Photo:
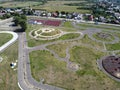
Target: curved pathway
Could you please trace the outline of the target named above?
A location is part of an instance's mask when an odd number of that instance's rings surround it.
[[[18,39],[18,35],[16,33],[9,31],[0,31],[0,33],[5,33],[12,34],[13,38],[6,43],[0,47],[0,52],[1,52],[13,43]]]
[[[98,31],[98,32],[102,30],[100,30],[96,29],[92,31],[91,29],[83,31],[78,31],[75,33],[80,33],[80,37],[74,39],[68,40],[63,40],[52,42],[38,46],[34,47],[31,48],[27,46],[26,33],[19,33],[19,55],[18,60],[19,58],[18,63],[18,84],[21,90],[64,90],[61,88],[46,84],[43,84],[43,82],[38,82],[35,80],[33,78],[31,74],[31,70],[29,58],[29,54],[31,51],[40,50],[47,50],[51,52],[57,59],[62,60],[67,62],[69,66],[69,63],[72,63],[69,61],[70,57],[69,50],[74,46],[79,45],[77,46],[82,45],[88,47],[90,47],[94,49],[97,49],[94,47],[86,44],[80,43],[81,44],[73,43],[68,48],[67,46],[66,53],[66,57],[64,58],[59,57],[53,50],[50,50],[46,48],[47,46],[57,44],[63,42],[69,42],[76,41],[83,38],[84,34],[87,34],[92,40],[97,41],[92,37],[92,33],[93,34]],[[13,38],[5,44],[4,45],[0,47],[0,52],[2,51],[17,40],[18,36],[16,33],[8,31],[1,31],[0,33],[8,33],[13,35]],[[120,52],[120,50],[113,51],[101,50],[99,51],[106,52]],[[115,43],[119,41],[119,40],[117,37],[116,40],[110,43]],[[78,27],[77,27],[75,23],[73,23],[74,27],[78,29],[80,28]],[[101,62],[99,59],[99,63],[102,63]],[[115,32],[119,32],[117,31],[112,31]],[[102,69],[101,64],[100,65],[100,66]],[[73,31],[72,33],[74,33]],[[97,42],[99,42],[98,40]]]
[[[116,36],[114,36],[114,40],[110,41],[105,41],[99,40],[93,37],[93,33],[94,34],[102,32],[102,30],[96,29],[91,29],[83,31],[83,33],[87,34],[89,37],[90,38],[94,41],[102,43],[104,42],[105,44],[109,44],[118,43],[119,42],[119,38]],[[108,32],[109,32],[109,31],[108,30]],[[115,32],[115,31],[114,30],[114,32]]]
[[[50,85],[46,84],[41,83],[43,82],[38,82],[35,80],[33,78],[31,74],[31,71],[29,58],[29,54],[26,40],[26,33],[19,33],[19,53],[18,68],[18,83],[19,87],[23,90],[64,90],[61,88]]]
[[[91,35],[97,32],[101,32],[101,30],[96,29],[92,30],[91,29],[83,31],[78,30],[75,32],[71,32],[74,33],[80,33],[80,37],[74,39],[66,40],[61,40],[53,42],[51,42],[37,46],[33,47],[29,47],[27,46],[26,33],[19,33],[19,54],[18,69],[18,85],[22,88],[20,89],[27,90],[41,90],[39,89],[44,90],[64,90],[61,88],[46,84],[43,84],[43,82],[38,82],[35,80],[34,79],[31,74],[31,70],[29,57],[29,53],[33,51],[40,50],[46,50],[51,52],[49,53],[52,53],[56,59],[57,58],[59,60],[61,60],[67,62],[67,67],[69,67],[69,65],[71,62],[69,61],[70,57],[70,53],[69,52],[70,48],[74,47],[72,46],[78,46],[76,45],[80,46],[79,45],[84,46],[92,48],[96,50],[100,50],[98,49],[97,49],[94,47],[87,44],[80,43],[78,44],[77,42],[75,43],[73,42],[68,48],[67,46],[66,53],[66,57],[64,58],[59,57],[59,55],[57,54],[52,50],[45,48],[50,45],[54,45],[62,42],[70,42],[75,41],[82,39],[85,34],[86,34],[93,40],[94,40],[92,36],[91,38]],[[101,50],[99,51],[106,52],[112,52],[114,51]],[[112,43],[116,43],[118,39],[117,40],[112,42]],[[119,52],[120,50],[116,51]],[[78,26],[77,29],[79,29]],[[67,34],[66,32],[65,34]]]

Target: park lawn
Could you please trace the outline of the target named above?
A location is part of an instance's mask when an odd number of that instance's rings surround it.
[[[46,41],[42,40],[36,40],[29,35],[30,32],[34,30],[38,30],[44,26],[38,25],[34,25],[28,24],[28,27],[26,31],[27,38],[28,46],[31,47],[43,44],[51,41],[45,40]]]
[[[42,4],[42,2],[30,1],[21,1],[23,2],[19,1],[13,1],[15,2],[11,1],[13,2],[5,2],[0,4],[0,6],[5,7],[9,8],[8,7],[10,8],[23,7],[36,6],[38,6]]]
[[[67,43],[63,42],[64,43],[59,43],[54,45],[50,45],[46,47],[51,50],[52,50],[56,53],[57,53],[59,57],[65,58],[66,56],[66,50],[68,46],[70,46],[71,43]],[[61,47],[62,47],[62,48],[61,49]]]
[[[83,68],[76,72],[71,71],[66,68],[66,63],[62,61],[57,60],[50,52],[46,51],[35,51],[30,53],[30,61],[31,65],[32,75],[37,81],[40,81],[40,79],[44,78],[45,80],[44,84],[45,83],[52,85],[58,86],[66,89],[67,90],[80,90],[78,89],[85,90],[102,90],[106,89],[111,90],[115,89],[115,90],[120,88],[120,83],[118,83],[113,80],[107,76],[102,72],[99,70],[98,69],[96,63],[96,59],[102,56],[103,54],[103,53],[96,51],[94,51],[88,48],[80,47],[73,47],[70,52],[71,56],[71,59],[73,59],[73,61],[79,60],[80,64],[81,67]],[[79,74],[82,72],[84,72],[84,74]]]
[[[1,46],[6,43],[10,40],[11,40],[13,36],[11,34],[5,33],[0,33],[0,46]]]
[[[53,45],[47,46],[48,49],[55,51],[55,53],[57,53],[60,57],[65,58],[66,54],[66,50],[68,46],[69,47],[72,43],[73,42],[74,44],[74,41],[70,42],[66,42],[62,41],[64,42]],[[60,37],[59,40],[69,40],[77,38],[81,35],[77,33],[68,33],[70,34],[66,34]],[[61,47],[62,47],[62,48],[61,49]]]
[[[94,25],[96,24],[84,23],[78,23],[80,24],[76,24],[81,27],[85,27],[86,29],[89,28],[96,28],[106,30],[119,30],[120,26],[107,25],[102,24]]]
[[[41,35],[46,36],[51,36],[62,33],[60,31],[60,30],[55,29],[57,30],[47,33],[41,33]]]
[[[63,23],[63,27],[72,28],[73,28],[72,23],[71,25],[72,22],[67,21]]]
[[[29,47],[37,46],[43,44],[50,42],[57,41],[55,39],[53,40],[36,40],[29,35],[31,31],[35,30],[39,30],[41,28],[45,28],[50,26],[46,26],[46,27],[42,25],[34,25],[28,24],[28,27],[26,31],[28,44]],[[54,26],[54,28],[55,28],[55,27]]]
[[[118,89],[120,89],[120,86],[118,86],[120,83],[114,81],[107,76],[105,75],[101,72],[100,71],[97,67],[96,60],[100,58],[105,55],[105,53],[93,50],[91,48],[87,48],[83,46],[84,47],[80,46],[75,46],[70,50],[70,54],[71,56],[70,61],[75,62],[79,64],[80,64],[81,69],[76,72],[79,77],[86,76],[88,76],[88,78],[86,82],[84,82],[88,85],[89,89],[84,89],[87,90],[91,90],[95,89],[100,90],[105,90],[103,89],[108,88],[108,90],[112,90],[114,86],[114,88],[115,90]],[[90,80],[92,79],[93,81],[91,82]],[[91,83],[94,85],[93,87],[91,84]],[[85,77],[84,79],[86,79]],[[108,83],[109,81],[109,85]]]
[[[107,51],[108,50],[112,51],[116,50],[120,50],[120,41],[119,43],[111,44],[106,44]]]
[[[115,39],[114,36],[113,37],[110,33],[110,38],[101,38],[98,36],[98,32],[97,34],[93,34],[93,37],[98,40],[109,42],[114,40]]]
[[[99,50],[103,50],[104,48],[103,44],[99,42],[96,42],[92,40],[87,36],[89,35],[83,35],[85,36],[81,39],[77,41],[82,44],[83,44],[83,47],[85,45],[92,48]]]
[[[34,38],[30,37],[32,39],[28,39],[28,45],[29,47],[33,47],[39,45],[47,43],[52,42],[63,40],[71,40],[79,37],[81,35],[77,33],[69,33],[71,34],[66,34],[64,35],[59,38],[51,40],[35,40]],[[29,36],[28,35],[28,37],[29,37]]]
[[[18,43],[17,42],[7,48],[6,50],[1,53],[0,52],[0,56],[4,59],[3,60],[0,64],[0,90],[20,90],[17,83],[18,83],[17,76],[17,70],[13,71],[15,70],[11,69],[10,64],[12,62],[16,62],[14,61],[18,60]],[[17,66],[14,68],[17,69]]]
[[[68,40],[77,38],[81,35],[78,33],[68,33],[70,34],[66,34],[60,37],[59,39],[62,40]]]
[[[74,31],[74,29],[70,29],[63,27],[56,27],[48,26],[38,25],[34,25],[28,24],[28,27],[26,31],[27,36],[28,46],[31,47],[43,44],[56,41],[61,40],[72,39],[76,38],[80,36],[80,34],[74,34],[75,29]],[[71,33],[69,34],[64,35],[57,39],[51,40],[36,40],[29,35],[30,32],[34,30],[39,30],[41,28],[45,28],[43,27],[47,27],[54,28],[60,30],[72,32],[74,33],[72,35]]]
[[[120,39],[120,32],[112,32],[112,34]]]

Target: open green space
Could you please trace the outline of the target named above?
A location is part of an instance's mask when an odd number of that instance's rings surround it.
[[[60,37],[59,39],[62,40],[66,40],[78,38],[80,35],[79,33],[68,33],[70,34],[66,34]]]
[[[111,25],[101,24],[95,25],[97,24],[84,23],[80,23],[77,25],[81,27],[80,28],[82,27],[88,29],[90,28],[94,28],[106,30],[118,30],[119,31],[120,26],[115,26]]]
[[[89,13],[90,11],[91,10],[82,9],[78,9],[77,10],[78,6],[72,6],[66,5],[64,4],[71,3],[78,3],[83,2],[83,0],[77,1],[71,0],[73,1],[61,1],[63,2],[59,1],[49,1],[43,5],[35,6],[31,7],[34,9],[41,9],[49,11],[49,12],[54,11],[60,11],[71,12],[75,11],[74,12],[86,13]]]
[[[15,70],[11,69],[10,64],[12,62],[16,62],[14,61],[18,60],[18,44],[16,41],[16,43],[7,48],[6,50],[1,53],[0,52],[0,56],[4,59],[3,60],[0,64],[0,90],[20,90],[17,83],[18,83],[17,78],[17,70]],[[17,66],[14,68],[17,69]]]
[[[109,42],[114,40],[115,39],[114,36],[111,35],[112,34],[104,33],[108,35],[109,35],[108,37],[104,38],[97,33],[92,35],[94,36],[93,37],[98,40],[105,41]],[[105,32],[101,32],[103,33]]]
[[[62,61],[57,60],[50,52],[46,51],[35,51],[30,53],[30,59],[32,74],[34,78],[38,81],[43,78],[45,79],[45,83],[61,87],[66,89],[67,90],[80,90],[78,89],[85,90],[94,90],[92,89],[102,90],[106,89],[111,90],[115,89],[115,90],[120,88],[120,83],[116,82],[110,78],[102,72],[97,68],[96,59],[97,59],[104,55],[104,53],[93,50],[92,49],[78,46],[74,47],[70,50],[71,58],[70,60],[76,62],[80,64],[80,68],[82,68],[76,72],[71,71],[66,68],[66,63]]]
[[[59,43],[54,45],[50,45],[46,47],[51,50],[52,50],[56,53],[57,53],[59,57],[65,58],[66,56],[66,49],[70,44],[71,43],[67,43],[63,42],[65,43]],[[62,48],[61,49],[61,47],[62,47]]]
[[[12,39],[13,36],[11,34],[1,33],[0,34],[0,46],[1,46],[7,42]]]
[[[32,73],[32,76],[38,81],[43,78],[46,80],[43,82],[52,85],[53,85],[64,88],[67,90],[119,90],[120,88],[120,83],[114,80],[113,80],[101,71],[98,68],[98,64],[97,66],[96,60],[101,58],[102,57],[111,54],[106,52],[107,53],[102,52],[103,49],[104,51],[104,47],[103,43],[97,42],[90,39],[88,35],[83,35],[85,36],[81,39],[72,41],[62,42],[48,46],[46,47],[50,50],[54,51],[59,57],[64,58],[66,57],[66,50],[69,46],[70,48],[69,52],[70,54],[70,61],[71,61],[80,65],[80,66],[79,70],[75,71],[70,71],[72,70],[67,69],[66,64],[64,61],[60,61],[59,59],[54,57],[54,55],[49,52],[44,50],[40,51],[35,51],[30,53],[30,61]],[[44,44],[50,42],[52,42],[60,40],[68,40],[77,38],[81,35],[79,34],[74,32],[76,32],[76,27],[73,31],[72,27],[71,22],[65,22],[63,26],[57,27],[52,27],[64,31],[73,32],[62,36],[58,39],[46,41],[37,40],[33,39],[29,36],[29,32],[32,30],[38,29],[46,26],[38,25],[29,25],[27,32],[28,43],[31,47]],[[92,28],[101,29],[103,32],[108,33],[107,31],[112,30],[119,30],[119,26],[101,25],[89,24],[81,23],[77,25],[81,27],[80,28],[84,29]],[[110,36],[111,40],[114,40],[114,35],[116,36],[117,34],[119,37],[119,33],[109,32],[112,36]],[[115,49],[118,50],[120,45],[119,44],[116,46],[109,44],[108,45],[110,46],[109,49],[113,48],[117,48]],[[92,37],[98,38],[95,33],[95,36]],[[77,45],[73,47],[70,46],[73,45]],[[107,44],[106,47],[108,48]]]
[[[113,51],[116,50],[120,50],[120,41],[119,43],[111,44],[106,44],[107,51],[108,50],[112,51],[111,50]]]
[[[0,3],[0,6],[8,8],[9,7],[10,8],[23,7],[36,6],[38,6],[42,4],[42,2],[30,1],[10,1],[12,2],[8,2]]]
[[[101,43],[96,42],[91,40],[86,34],[83,38],[84,39],[78,40],[77,40],[69,42],[58,43],[58,44],[47,46],[48,49],[52,50],[56,53],[61,57],[65,58],[66,54],[66,51],[67,47],[68,47],[73,44],[76,43],[78,43],[78,45],[87,46],[85,47],[90,47],[91,49],[91,47],[95,49],[101,50],[105,49],[103,48],[103,44]],[[66,40],[67,40],[67,39],[66,38]],[[61,49],[61,47],[62,47],[62,48]]]
[[[96,42],[92,40],[87,36],[89,35],[84,35],[84,37],[80,40],[78,40],[78,42],[83,44],[84,47],[84,44],[89,47],[91,47],[95,49],[102,50],[104,49],[102,48],[104,48],[102,43]]]
[[[63,27],[72,28],[73,28],[72,24],[71,23],[73,22],[66,21],[65,23],[64,21]]]
[[[38,30],[43,27],[40,25],[34,25],[28,24],[28,27],[26,31],[27,37],[28,46],[31,46],[29,47],[40,45],[48,42],[52,42],[50,41],[46,40],[48,41],[39,40],[36,40],[29,35],[31,31],[36,30]],[[53,41],[54,41],[54,40],[53,39]]]
[[[56,41],[59,40],[74,39],[80,36],[80,34],[74,34],[75,30],[74,29],[70,29],[65,27],[50,27],[53,28],[60,30],[71,32],[74,32],[66,35],[64,35],[57,39],[51,40],[36,40],[29,35],[30,32],[34,30],[40,30],[38,29],[43,28],[46,26],[38,25],[34,25],[28,24],[28,27],[26,31],[27,35],[28,46],[32,47],[35,46],[43,44],[50,42]],[[33,35],[35,34],[33,33],[32,33]],[[47,25],[46,27],[48,27]]]
[[[46,36],[50,36],[62,33],[58,30],[56,30],[48,33],[45,33],[47,32],[41,33],[41,35]]]
[[[112,32],[112,36],[113,35],[119,38],[120,40],[120,32]]]
[[[87,47],[75,46],[70,50],[70,53],[71,53],[71,59],[70,59],[72,62],[76,62],[84,66],[80,66],[85,68],[92,68],[92,61],[96,60],[105,54],[103,52],[100,53],[100,52],[94,50],[94,51],[92,49],[89,48],[86,48]],[[90,65],[89,63],[91,63]],[[84,62],[87,62],[87,63]],[[88,65],[87,64],[88,63]],[[86,66],[88,66],[86,67]],[[86,65],[85,64],[86,64]]]
[[[66,34],[58,38],[51,40],[37,40],[33,38],[29,39],[28,42],[28,43],[30,47],[39,45],[51,42],[62,40],[66,40],[75,39],[79,37],[81,35],[78,33],[68,33],[70,34]],[[38,36],[38,38],[43,38],[45,37]]]

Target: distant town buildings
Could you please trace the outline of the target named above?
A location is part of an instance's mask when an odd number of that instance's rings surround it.
[[[94,0],[97,2],[105,1],[106,2],[110,2],[116,5],[120,5],[120,0]]]

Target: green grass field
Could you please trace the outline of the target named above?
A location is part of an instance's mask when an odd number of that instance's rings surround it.
[[[50,40],[44,40],[46,41],[40,40],[36,40],[29,36],[29,33],[33,30],[37,30],[41,28],[44,28],[46,26],[36,25],[32,25],[28,24],[28,29],[26,30],[28,42],[28,46],[32,47],[35,46],[43,44],[50,42],[51,42],[59,40],[71,39],[75,38],[79,36],[79,34],[72,34],[64,35],[58,39]],[[74,33],[75,31],[75,29],[71,29],[66,27],[51,27],[53,28],[65,31],[72,32]],[[49,27],[48,25],[47,27]],[[71,38],[71,36],[72,36],[72,37]]]
[[[49,12],[54,11],[60,11],[73,12],[73,11],[76,12],[84,13],[88,13],[91,11],[88,10],[78,9],[77,10],[78,6],[71,6],[65,5],[63,4],[72,3],[82,3],[83,1],[84,0],[77,1],[73,1],[75,0],[71,1],[49,1],[45,4],[43,5],[31,7],[34,9],[43,9],[49,11]],[[85,2],[86,1],[84,1],[84,2]]]
[[[109,51],[114,50],[112,51],[116,50],[120,50],[120,41],[119,43],[111,44],[106,44],[106,45],[107,50],[111,50]]]
[[[99,70],[98,69],[96,63],[96,59],[102,56],[105,53],[102,53],[97,51],[91,50],[93,49],[78,46],[77,47],[73,47],[70,51],[71,55],[71,59],[69,60],[76,62],[80,64],[81,69],[76,72],[73,72],[69,70],[67,70],[65,62],[57,60],[54,56],[47,51],[35,51],[31,53],[30,52],[31,64],[31,68],[33,77],[38,81],[43,78],[45,79],[45,83],[61,87],[66,89],[67,90],[80,90],[78,89],[85,90],[94,90],[92,89],[102,90],[106,89],[111,90],[115,89],[116,90],[120,88],[120,83],[118,83],[111,79]]]
[[[1,33],[0,34],[0,46],[1,46],[7,42],[12,39],[13,36],[11,34]]]
[[[101,71],[98,68],[98,66],[96,60],[99,59],[104,56],[109,55],[111,54],[107,52],[106,53],[101,51],[104,50],[104,46],[103,43],[97,42],[90,39],[88,35],[83,35],[85,36],[81,39],[72,41],[63,42],[47,46],[48,49],[54,51],[59,57],[64,58],[66,57],[66,49],[72,45],[77,44],[75,43],[79,44],[75,46],[70,48],[69,52],[70,56],[70,61],[71,61],[80,65],[80,69],[76,71],[75,72],[70,70],[66,67],[66,63],[62,61],[59,61],[58,58],[55,58],[54,55],[49,52],[44,50],[40,51],[34,51],[30,53],[30,59],[32,74],[34,78],[38,81],[43,78],[45,79],[45,83],[52,85],[53,85],[64,88],[67,90],[119,90],[120,88],[120,83],[114,80],[113,80]],[[44,44],[50,42],[52,42],[60,40],[66,40],[75,38],[79,37],[79,35],[74,33],[76,30],[77,29],[73,29],[73,27],[70,22],[66,22],[63,26],[58,27],[54,27],[52,28],[57,28],[64,31],[73,32],[72,34],[68,34],[64,35],[58,39],[48,41],[44,41],[32,39],[31,38],[29,35],[29,32],[34,29],[37,29],[43,27],[49,27],[47,26],[33,25],[29,25],[27,32],[28,43],[31,47]],[[114,35],[119,37],[120,39],[120,34],[118,33],[113,32],[113,33],[108,31],[111,30],[119,30],[119,27],[117,26],[104,25],[100,25],[80,23],[79,25],[82,32],[83,28],[85,30],[89,28],[93,28],[100,29],[104,32],[107,33],[107,31],[114,36]],[[109,46],[106,45],[107,49],[117,50],[120,49],[119,46],[119,42],[117,45],[117,43],[114,45],[108,44]],[[110,38],[114,39],[113,37]]]
[[[109,54],[99,51],[104,49],[103,43],[99,43],[92,40],[87,36],[89,35],[85,35],[82,39],[73,41],[70,41],[58,43],[54,45],[47,46],[47,48],[54,51],[59,57],[64,58],[66,57],[66,49],[72,45],[77,43],[78,45],[71,47],[69,51],[70,57],[70,61],[76,63],[80,65],[80,69],[76,71],[72,71],[70,70],[66,67],[66,63],[63,61],[61,61],[54,57],[54,55],[49,52],[44,50],[31,52],[29,58],[30,56],[31,73],[34,79],[38,81],[43,78],[45,79],[44,83],[57,86],[63,88],[67,90],[120,90],[120,82],[113,80],[101,71],[99,70],[97,65],[96,60],[104,56],[108,55]],[[3,61],[0,64],[0,90],[20,90],[17,84],[18,83],[17,78],[17,70],[14,71],[14,70],[10,68],[10,64],[11,62],[15,62],[18,58],[18,42],[16,42],[16,43],[7,48],[4,52],[0,53],[0,56],[3,57]],[[75,9],[79,6],[68,6],[63,4],[69,3],[73,2],[71,3],[81,2],[82,0],[78,1],[49,1],[44,5],[39,5],[37,4],[41,4],[37,2],[16,2],[10,3],[12,2],[6,3],[2,3],[1,6],[8,7],[21,7],[30,6],[36,9],[45,9],[49,11],[54,11],[58,10],[59,11],[73,12],[78,12],[83,13],[90,12],[89,10],[85,10],[81,9],[82,10]],[[74,39],[80,36],[78,35],[80,34],[75,34],[76,28],[74,28],[71,24],[71,22],[66,22],[62,25],[64,26],[56,27],[52,27],[65,31],[72,32],[74,33],[67,34],[62,36],[58,39],[52,40],[46,40],[44,41],[40,40],[36,40],[29,36],[29,32],[33,30],[37,30],[44,27],[48,27],[50,26],[34,25],[29,25],[28,23],[28,27],[27,31],[26,29],[28,46],[32,47],[60,40],[67,40]],[[80,30],[85,30],[90,28],[94,28],[103,30],[115,30],[119,31],[119,26],[102,25],[98,24],[98,25],[93,24],[81,23],[77,25],[80,26]],[[113,44],[106,44],[107,51],[108,50],[120,50],[120,43],[117,43]],[[12,37],[8,35],[4,34],[0,34],[0,46],[4,44],[6,42]],[[120,39],[120,33],[115,33],[112,35],[117,35]],[[17,67],[14,68],[17,69]]]
[[[24,7],[30,7],[34,9],[42,9],[50,12],[55,11],[60,11],[71,12],[75,11],[74,12],[86,13],[90,13],[90,10],[82,9],[77,9],[79,6],[74,5],[70,6],[66,4],[75,3],[79,3],[83,5],[84,6],[88,5],[87,4],[87,2],[83,0],[77,1],[73,1],[75,0],[71,1],[61,1],[63,2],[59,1],[48,1],[47,3],[43,4],[43,3],[39,1],[40,2],[34,1],[21,1],[23,2],[18,1],[14,1],[1,3],[0,2],[0,6],[8,8]],[[84,5],[82,4],[84,1]]]
[[[98,40],[105,41],[107,42],[113,41],[115,38],[110,33],[108,38],[103,38],[98,36],[98,33],[95,34],[93,34],[93,37]],[[108,33],[105,33],[105,34],[108,34]],[[104,33],[104,32],[103,32]]]
[[[14,1],[10,2],[8,2],[0,3],[0,6],[8,8],[12,8],[21,7],[27,7],[32,6],[30,7],[34,6],[38,6],[42,4],[42,2],[30,1],[22,1],[24,2],[16,1],[12,2]]]
[[[48,33],[43,33],[40,35],[47,36],[51,36],[62,33],[58,30],[56,30]]]
[[[92,40],[87,36],[89,35],[85,35],[82,39],[78,41],[78,42],[91,46],[89,47],[93,47],[97,49],[102,50],[103,48],[103,44],[98,42],[96,42]]]
[[[16,62],[14,61],[18,60],[18,48],[17,50],[18,46],[18,44],[16,41],[16,43],[7,48],[6,50],[1,53],[0,52],[0,56],[4,59],[3,60],[0,64],[0,90],[20,90],[17,84],[18,83],[17,78],[17,70],[13,71],[15,70],[11,69],[10,64],[12,62]],[[17,66],[14,68],[17,69]]]
[[[98,24],[98,25],[87,23],[81,23],[77,25],[80,26],[81,29],[81,27],[86,29],[90,28],[94,28],[106,30],[118,30],[119,31],[120,26],[114,26],[110,25]]]
[[[54,51],[56,53],[60,56],[60,57],[65,58],[66,54],[66,52],[65,52],[67,47],[71,44],[69,43],[59,43],[57,44],[48,46],[47,48]],[[62,47],[62,48],[61,49],[61,47]]]
[[[59,39],[62,40],[66,40],[78,38],[80,35],[79,33],[68,33],[70,34],[66,34],[60,37]]]
[[[67,21],[65,22],[64,23],[63,27],[72,28],[74,27],[72,26],[71,22]]]

